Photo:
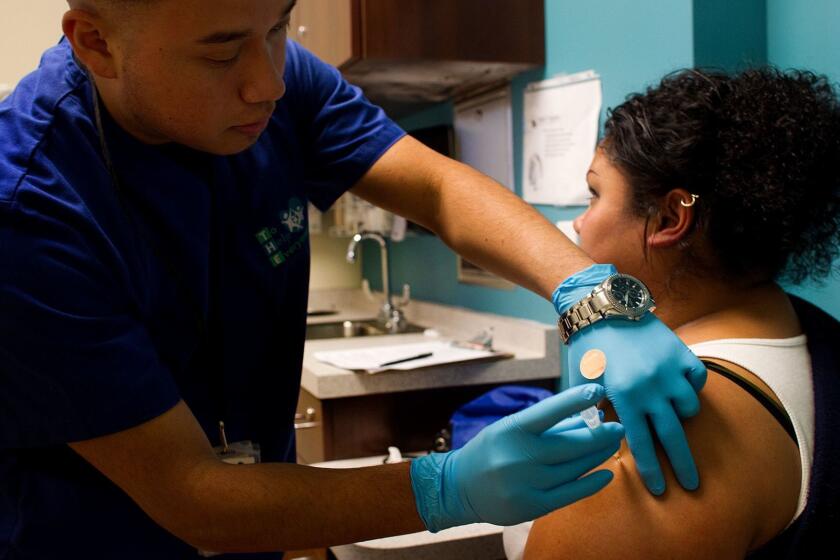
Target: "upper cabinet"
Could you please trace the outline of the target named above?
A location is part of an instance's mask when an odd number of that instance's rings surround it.
[[[340,67],[354,56],[355,29],[357,18],[352,15],[356,3],[352,0],[299,0],[291,15],[289,37],[296,41],[325,61],[333,66]]]
[[[290,36],[324,60],[338,67],[349,81],[362,87],[371,99],[387,107],[397,108],[456,98],[501,84],[522,71],[545,65],[545,35],[544,0],[300,0],[293,14]]]

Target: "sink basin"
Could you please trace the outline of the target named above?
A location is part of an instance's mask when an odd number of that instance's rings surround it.
[[[382,336],[392,334],[386,331],[375,319],[365,320],[324,323],[307,325],[306,336],[307,340],[318,339],[349,338],[367,336]],[[426,328],[414,324],[408,324],[406,330],[395,334],[422,333]]]

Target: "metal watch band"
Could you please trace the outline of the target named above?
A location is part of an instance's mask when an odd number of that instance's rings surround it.
[[[558,319],[558,324],[560,335],[564,343],[568,343],[569,338],[583,328],[593,324],[606,317],[605,310],[611,307],[611,303],[607,297],[603,288],[598,288],[589,295],[573,305],[564,313]]]

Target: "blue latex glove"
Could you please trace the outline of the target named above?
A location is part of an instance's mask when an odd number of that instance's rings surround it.
[[[607,357],[607,370],[597,381],[605,386],[607,395],[627,432],[627,440],[644,483],[653,494],[660,495],[665,491],[665,480],[655,452],[654,442],[647,423],[649,419],[673,467],[680,484],[691,491],[699,486],[699,476],[679,419],[697,415],[700,408],[697,394],[706,382],[706,368],[682,341],[651,312],[638,322],[616,319],[604,320],[585,328],[571,337],[567,354],[567,370],[571,386],[591,382],[580,374],[579,364],[583,355],[590,349],[600,349]],[[565,280],[554,294],[555,307],[560,314],[591,292],[598,284],[616,271],[612,265],[595,265]]]
[[[570,389],[489,425],[461,449],[442,454],[436,453],[414,460],[411,466],[411,480],[419,513],[429,531],[435,532],[449,527],[478,522],[511,525],[536,518],[597,492],[612,480],[612,472],[602,470],[580,478],[618,451],[624,428],[618,423],[605,423],[593,431],[586,427],[581,418],[567,418],[572,414],[595,404],[604,396],[604,389],[595,383]]]

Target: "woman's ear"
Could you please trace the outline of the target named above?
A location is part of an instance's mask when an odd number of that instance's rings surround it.
[[[104,22],[101,17],[82,9],[72,9],[64,14],[62,22],[62,29],[72,46],[76,56],[86,68],[96,76],[108,79],[117,77],[117,70],[115,60],[107,42]]]
[[[650,248],[667,248],[675,245],[680,241],[686,239],[693,229],[695,215],[694,206],[700,198],[684,189],[674,189],[667,194],[662,202],[654,227],[648,234],[647,243]]]

